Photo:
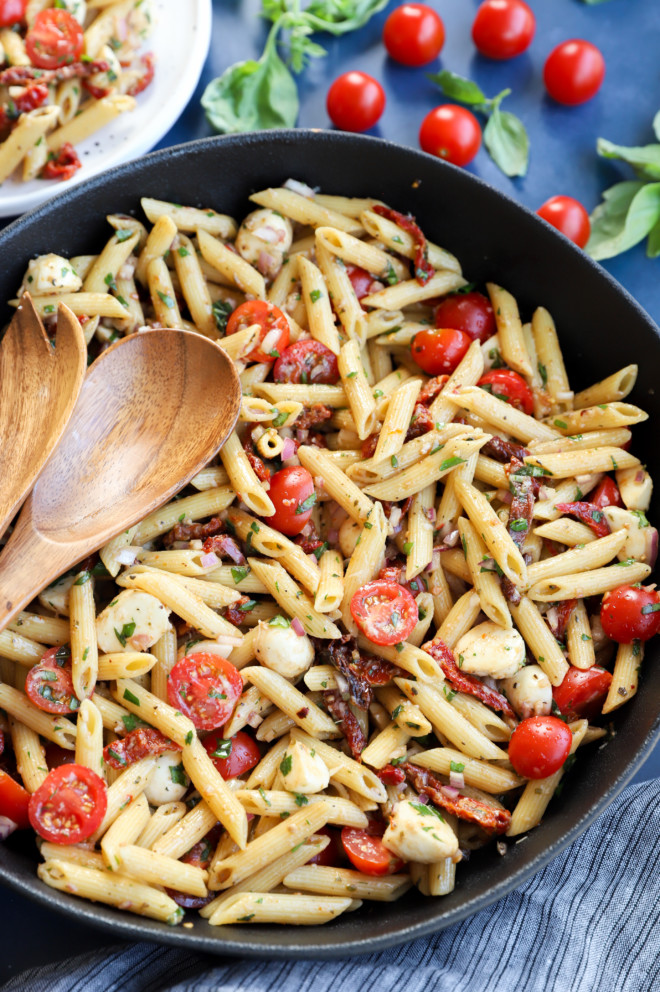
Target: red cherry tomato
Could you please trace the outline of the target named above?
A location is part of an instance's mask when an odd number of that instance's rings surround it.
[[[571,665],[561,684],[552,690],[554,700],[561,713],[570,720],[581,718],[592,720],[600,714],[612,680],[612,675],[607,671],[596,666],[586,670],[581,670]]]
[[[435,10],[426,4],[416,3],[406,3],[394,9],[385,22],[383,33],[383,41],[390,56],[396,61],[404,65],[416,67],[426,65],[438,56],[444,44],[445,34],[443,22]]]
[[[313,478],[308,470],[301,466],[288,466],[271,476],[269,494],[275,508],[275,514],[268,519],[269,524],[282,533],[292,537],[301,533],[311,515],[315,499]]]
[[[481,54],[493,59],[504,60],[518,56],[528,48],[534,36],[536,24],[533,12],[524,0],[485,0],[478,9],[472,27],[472,37],[475,45]]]
[[[547,200],[536,212],[541,217],[581,248],[584,248],[589,239],[591,227],[588,213],[579,201],[567,196],[558,195]]]
[[[278,307],[271,303],[259,300],[250,300],[241,304],[233,311],[228,320],[226,334],[231,335],[252,325],[259,324],[261,328],[259,342],[255,348],[249,353],[248,358],[255,362],[273,362],[280,357],[289,344],[290,331],[287,318]]]
[[[24,20],[27,0],[0,0],[0,27],[9,27]]]
[[[16,823],[19,828],[27,828],[30,824],[28,813],[30,794],[5,771],[0,770],[0,816],[4,816]]]
[[[412,342],[411,353],[414,360],[426,373],[432,376],[452,373],[456,368],[466,353],[471,343],[471,339],[464,331],[448,328],[423,330],[417,333]]]
[[[344,849],[350,861],[357,870],[366,874],[378,876],[395,873],[402,867],[404,862],[386,848],[379,836],[371,831],[358,828],[344,827],[341,833],[341,838]]]
[[[308,860],[306,864],[315,864],[333,867],[337,866],[344,858],[344,852],[340,842],[338,832],[325,827],[314,832],[318,835],[324,836],[329,838],[329,843],[323,851]]]
[[[615,482],[609,476],[605,476],[594,492],[590,495],[589,500],[591,503],[600,509],[609,506],[623,507],[624,505],[618,488]]]
[[[261,753],[258,745],[255,740],[243,731],[239,731],[232,737],[225,740],[217,733],[213,733],[204,738],[203,744],[213,763],[224,780],[235,778],[243,774],[257,765],[261,758]]]
[[[324,384],[335,385],[339,380],[339,372],[337,359],[333,352],[320,342],[312,339],[297,341],[287,347],[276,362],[273,368],[273,377],[275,382],[285,382],[311,384]]]
[[[457,329],[463,331],[472,339],[484,342],[496,333],[496,326],[493,309],[489,299],[481,293],[475,291],[463,294],[457,292],[443,300],[436,308],[434,314],[434,320],[436,327]]]
[[[167,685],[168,699],[171,705],[189,718],[199,730],[213,730],[223,725],[231,714],[243,688],[243,681],[238,670],[229,662],[217,655],[204,652],[188,654],[175,664],[170,673]]]
[[[68,714],[77,710],[80,704],[75,695],[72,678],[70,650],[67,646],[51,648],[44,653],[40,662],[30,669],[26,678],[25,690],[31,702],[40,709],[53,714]]]
[[[379,579],[367,583],[359,588],[352,597],[350,604],[350,611],[355,621],[368,639],[378,645],[393,645],[404,641],[414,628],[418,620],[418,611],[416,603],[410,592],[398,583],[390,580]]]
[[[65,845],[76,844],[89,838],[101,824],[107,808],[107,795],[105,783],[99,776],[87,767],[77,764],[65,764],[51,771],[29,801],[29,819],[34,830],[48,842]]]
[[[561,768],[569,754],[572,742],[572,734],[566,723],[554,716],[534,716],[525,719],[517,726],[510,738],[508,756],[516,772],[525,778],[538,779],[549,777]]]
[[[385,93],[379,82],[364,72],[353,70],[339,76],[331,85],[326,98],[326,107],[329,116],[335,126],[343,131],[360,132],[368,130],[376,124],[384,111],[386,100]]]
[[[25,38],[26,52],[33,66],[44,69],[55,69],[79,60],[83,50],[84,40],[82,28],[76,19],[65,9],[52,8],[38,12]]]
[[[441,105],[430,111],[423,120],[419,134],[419,142],[422,149],[426,152],[446,160],[458,166],[465,166],[474,159],[481,145],[481,128],[478,120],[469,110],[455,105]]]
[[[346,270],[356,295],[359,300],[370,293],[374,279],[372,275],[364,269],[355,265],[348,265]]]
[[[531,389],[519,374],[512,370],[496,369],[485,373],[478,381],[477,385],[520,410],[529,415],[533,415],[533,395]]]
[[[577,105],[592,99],[601,87],[605,74],[605,61],[599,49],[588,41],[573,38],[558,45],[549,55],[544,66],[544,82],[549,95],[558,102],[567,105]]]
[[[623,585],[604,595],[601,605],[600,618],[605,634],[618,643],[628,644],[637,639],[645,641],[657,634],[660,629],[660,596],[658,592],[645,587],[636,588],[629,585]]]

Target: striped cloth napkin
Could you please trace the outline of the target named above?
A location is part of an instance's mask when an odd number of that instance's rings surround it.
[[[627,992],[658,992],[660,988],[660,902],[658,889],[660,854],[660,779],[627,788],[587,832],[521,888],[463,922],[426,938],[380,953],[331,961],[267,961],[204,957],[149,943],[113,948],[24,972],[8,981],[0,992],[205,992],[463,992]]]

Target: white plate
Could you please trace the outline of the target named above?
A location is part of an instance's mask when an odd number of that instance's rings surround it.
[[[137,108],[132,112],[121,115],[105,128],[76,147],[83,167],[69,180],[33,180],[25,183],[11,177],[0,188],[0,217],[16,216],[51,198],[61,191],[106,169],[145,154],[165,135],[182,113],[197,85],[208,52],[211,35],[212,11],[211,0],[153,0],[154,28],[141,51],[153,51],[156,58],[156,70],[153,83],[137,98]]]

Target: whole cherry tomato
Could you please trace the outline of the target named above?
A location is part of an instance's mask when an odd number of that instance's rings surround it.
[[[256,362],[274,362],[288,346],[290,334],[288,320],[281,310],[273,304],[265,301],[257,300],[250,300],[241,304],[233,311],[228,320],[226,334],[231,335],[252,325],[260,324],[260,335],[259,342],[248,355],[249,360]]]
[[[496,333],[496,326],[493,309],[489,299],[480,292],[473,291],[466,293],[456,293],[446,298],[435,308],[434,321],[436,327],[458,329],[467,334],[470,338],[484,342]]]
[[[378,876],[395,873],[402,867],[404,862],[386,848],[378,834],[369,829],[364,829],[349,827],[343,827],[341,834],[341,838],[344,849],[350,861],[357,870],[366,874]]]
[[[419,144],[424,151],[459,166],[465,166],[474,159],[481,145],[481,128],[478,120],[469,110],[455,105],[440,105],[430,111],[423,120],[419,134]]]
[[[301,533],[310,517],[316,500],[313,478],[308,470],[301,466],[288,466],[272,475],[270,482],[269,496],[275,507],[275,514],[267,519],[269,524],[282,533],[292,537]]]
[[[485,0],[478,9],[472,27],[472,37],[475,45],[481,54],[493,59],[504,60],[518,56],[528,48],[535,34],[535,17],[529,6],[522,0]]]
[[[591,503],[600,509],[609,506],[624,507],[618,487],[610,476],[605,476],[597,487],[589,497]]]
[[[31,796],[28,810],[30,822],[34,830],[46,840],[56,844],[71,845],[88,839],[101,824],[107,808],[107,792],[105,783],[97,774],[87,767],[75,763],[63,765],[50,771],[43,783]]]
[[[444,44],[445,34],[443,22],[435,10],[426,4],[416,3],[404,3],[392,11],[385,23],[383,33],[383,40],[389,55],[396,61],[404,65],[416,67],[426,65],[438,56]]]
[[[27,33],[25,40],[26,53],[32,65],[42,69],[55,69],[79,60],[82,54],[84,42],[83,32],[79,22],[66,10],[58,7],[39,11]]]
[[[426,373],[432,376],[451,373],[455,370],[467,351],[471,343],[471,338],[463,331],[450,328],[421,330],[414,336],[411,348],[411,353],[414,360]]]
[[[0,0],[0,27],[9,27],[24,20],[27,4],[27,0]]]
[[[203,744],[213,763],[223,779],[228,780],[240,776],[257,765],[261,758],[261,753],[258,745],[255,740],[243,731],[238,731],[234,736],[228,739],[223,739],[219,733],[213,733],[204,738]]]
[[[529,415],[533,415],[533,395],[531,389],[522,377],[513,370],[503,369],[492,369],[483,375],[476,385],[485,389],[493,395]]]
[[[612,675],[607,671],[597,666],[584,670],[571,666],[560,685],[554,687],[552,691],[554,700],[561,713],[570,720],[581,718],[592,720],[600,714],[612,680]]]
[[[368,639],[377,645],[393,645],[404,641],[414,628],[418,620],[418,612],[417,605],[411,593],[397,582],[379,579],[369,582],[359,588],[351,598],[350,610],[354,620]]]
[[[558,102],[567,105],[576,105],[581,104],[593,98],[601,87],[605,74],[605,61],[599,49],[588,41],[573,38],[558,45],[550,54],[545,63],[543,77],[546,88],[550,96]]]
[[[28,810],[30,795],[24,787],[4,771],[0,769],[0,815],[9,818],[20,828],[26,828],[30,825]]]
[[[628,585],[624,585],[604,594],[600,612],[601,624],[606,635],[618,643],[627,644],[635,640],[645,641],[657,634],[660,629],[660,596],[658,592],[645,587],[636,587]]]
[[[353,132],[364,132],[376,124],[384,111],[386,100],[385,93],[379,82],[364,72],[353,70],[339,76],[329,88],[326,100],[327,112],[334,125],[341,130]]]
[[[541,217],[581,248],[585,247],[589,239],[591,227],[588,213],[579,201],[567,196],[559,195],[547,200],[536,212]]]
[[[273,377],[275,382],[285,382],[309,384],[322,384],[335,385],[340,379],[337,358],[332,351],[320,342],[313,339],[298,340],[287,347],[276,362],[273,368]]]
[[[218,655],[203,652],[186,655],[174,665],[168,678],[167,691],[170,704],[189,718],[199,730],[212,730],[221,726],[228,720],[243,689],[243,680],[238,670],[229,662]]]
[[[45,712],[56,714],[68,714],[77,710],[80,704],[75,695],[72,678],[70,648],[67,646],[49,648],[37,664],[30,669],[26,678],[25,690],[31,702]]]
[[[561,768],[569,754],[572,743],[572,732],[565,722],[554,716],[533,716],[522,720],[513,733],[510,739],[508,752],[509,760],[518,774],[528,779],[540,779],[549,777]]]

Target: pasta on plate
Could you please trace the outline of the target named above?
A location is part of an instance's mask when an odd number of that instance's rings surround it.
[[[427,240],[414,220],[375,200],[322,194],[290,181],[252,195],[254,208],[241,223],[215,210],[143,198],[144,217],[109,215],[112,234],[96,255],[44,255],[30,262],[20,291],[27,289],[49,328],[63,302],[80,318],[92,358],[119,337],[158,325],[195,331],[221,343],[238,369],[244,392],[239,421],[220,454],[177,498],[119,536],[48,588],[0,634],[0,725],[9,755],[0,782],[4,832],[32,825],[40,847],[39,878],[54,888],[174,924],[195,908],[213,925],[244,923],[321,924],[372,900],[394,901],[414,886],[426,897],[451,893],[467,852],[498,838],[498,848],[539,824],[577,750],[606,736],[603,718],[634,697],[646,641],[660,626],[656,587],[646,585],[657,551],[657,533],[646,518],[652,481],[629,447],[632,426],[647,416],[628,401],[637,368],[630,365],[580,393],[570,388],[552,315],[540,306],[524,324],[514,296],[491,282],[480,292],[468,284],[454,255]]]

